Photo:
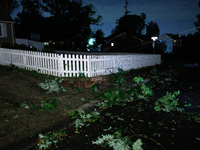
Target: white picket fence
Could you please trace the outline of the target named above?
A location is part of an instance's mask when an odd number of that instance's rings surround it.
[[[60,77],[60,76],[65,77],[78,77],[81,72],[88,77],[92,77],[102,75],[107,75],[111,73],[111,72],[116,73],[119,67],[120,68],[126,71],[132,69],[140,68],[148,66],[152,66],[161,63],[161,55],[153,54],[135,54],[105,55],[107,54],[97,55],[94,54],[90,55],[89,53],[84,55],[76,54],[77,55],[71,54],[58,54],[38,52],[19,50],[0,48],[0,65],[8,65],[12,64],[18,67],[23,68],[27,70],[35,70],[40,73],[47,74]]]

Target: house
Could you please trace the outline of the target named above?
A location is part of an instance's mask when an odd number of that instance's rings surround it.
[[[106,44],[103,44],[102,47],[102,51],[120,52],[130,52],[141,53],[148,52],[149,49],[152,49],[152,40],[149,38],[145,36],[141,35],[139,35],[132,33],[122,32],[124,33],[118,34],[120,35],[112,36],[108,37]]]
[[[0,0],[0,48],[3,43],[14,45],[15,43],[15,35],[14,26],[14,22],[10,15],[9,14],[9,8],[8,1],[6,0]]]
[[[68,40],[59,40],[61,41],[53,40],[55,41],[51,40],[47,41],[48,42],[43,42],[46,49],[47,48],[54,48],[55,50],[59,50],[74,51],[87,51],[87,47],[88,43],[86,39],[84,38],[79,34],[76,35],[67,39],[67,37],[64,38]]]
[[[164,52],[165,53],[170,53],[175,52],[180,50],[182,44],[182,40],[180,39],[178,34],[166,34],[166,33],[162,35],[157,39],[159,43],[157,44],[160,45],[164,45],[162,46],[161,47],[161,48]]]

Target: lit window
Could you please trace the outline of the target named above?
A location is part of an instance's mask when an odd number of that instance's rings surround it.
[[[46,46],[49,46],[49,43],[48,42],[44,42],[45,47]]]
[[[112,48],[114,45],[114,43],[111,43]]]

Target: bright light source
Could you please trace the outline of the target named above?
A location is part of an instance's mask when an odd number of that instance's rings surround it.
[[[89,45],[95,45],[93,44],[97,41],[96,40],[95,38],[90,38],[88,42]]]
[[[114,45],[114,43],[111,43],[112,48]]]
[[[151,37],[152,40],[155,41],[159,38],[157,37]]]

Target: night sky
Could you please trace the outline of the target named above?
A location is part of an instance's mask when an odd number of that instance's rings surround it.
[[[181,35],[192,33],[192,34],[196,32],[194,22],[198,21],[197,20],[196,14],[200,14],[200,9],[198,5],[199,0],[129,0],[128,9],[131,13],[130,14],[142,15],[141,14],[141,13],[145,13],[147,18],[146,18],[145,22],[147,25],[150,21],[154,21],[157,22],[160,30],[160,36],[164,33],[170,33],[175,34],[177,33]],[[98,29],[102,29],[105,34],[105,36],[107,36],[111,34],[111,30],[116,27],[116,19],[118,19],[124,15],[125,10],[124,8],[125,4],[125,0],[83,0],[84,4],[93,4],[97,15],[101,15],[104,19],[100,22],[104,24],[101,26],[92,26],[93,31],[97,30]],[[19,9],[13,13],[12,17],[15,17],[17,12],[21,10]],[[20,0],[16,1],[20,2]]]

